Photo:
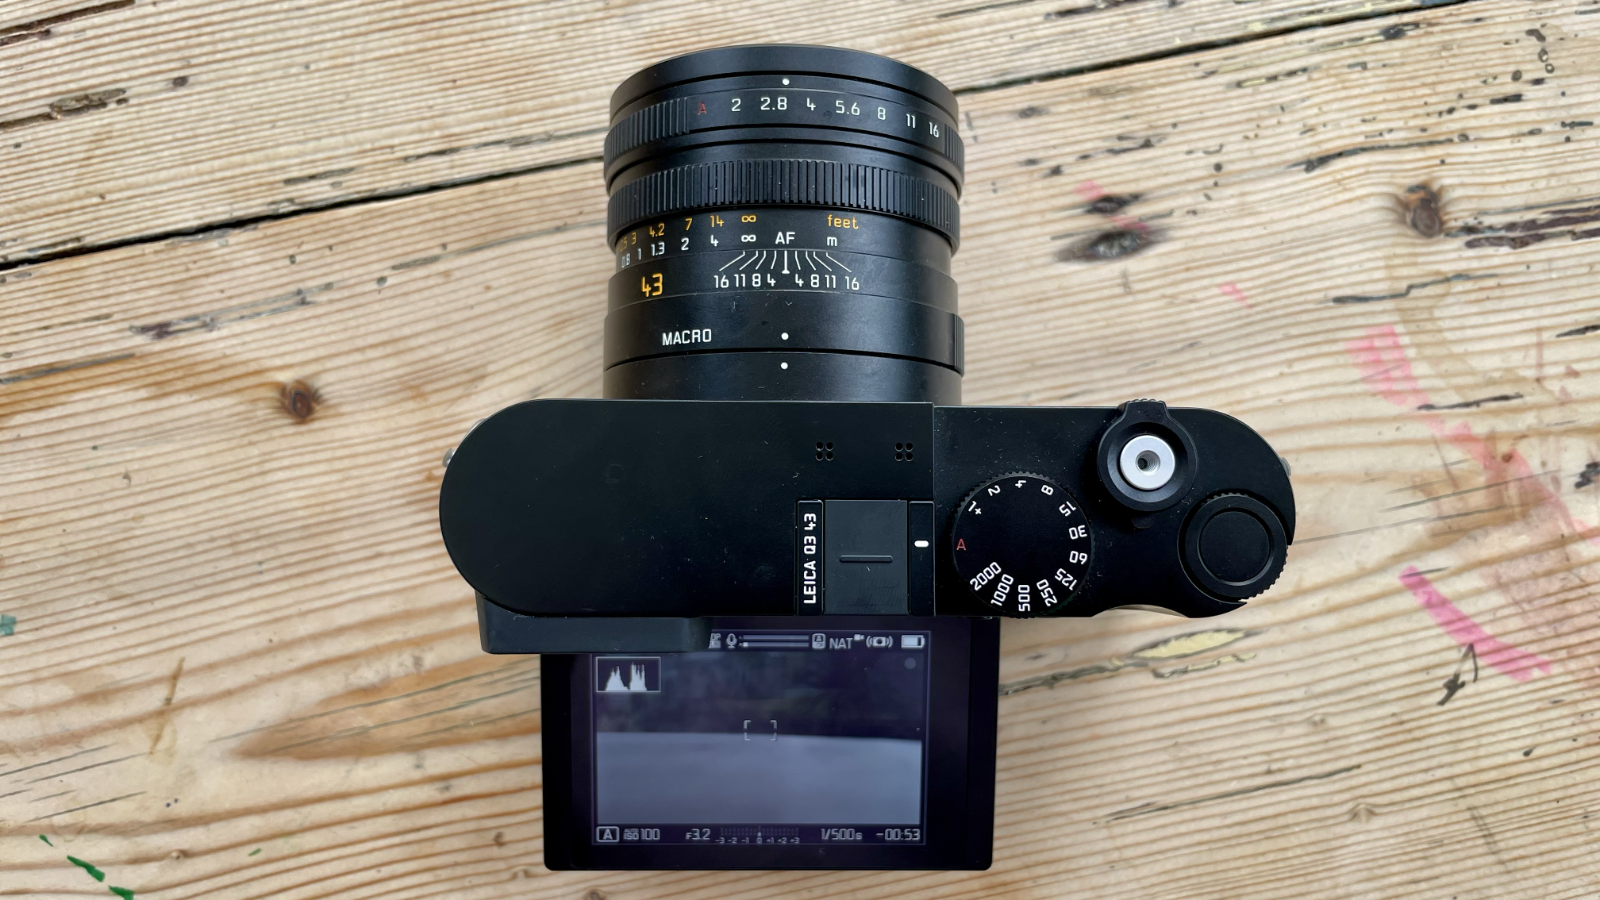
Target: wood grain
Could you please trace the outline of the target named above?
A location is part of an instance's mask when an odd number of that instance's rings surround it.
[[[528,396],[597,396],[605,253],[598,165],[589,164],[14,268],[0,285],[0,608],[15,634],[0,637],[0,895],[52,898],[104,895],[108,883],[154,898],[755,898],[759,897],[1574,898],[1594,895],[1600,794],[1597,404],[1600,357],[1600,17],[1591,3],[1480,1],[966,96],[969,178],[958,272],[968,330],[968,402],[1108,404],[1139,395],[1222,408],[1261,430],[1290,461],[1300,510],[1298,539],[1280,584],[1242,611],[1205,623],[1121,611],[1089,620],[1005,623],[995,867],[987,873],[551,873],[542,869],[536,667],[478,652],[470,597],[439,546],[434,508],[443,455],[477,418]],[[98,884],[68,854],[104,872]]]
[[[765,5],[652,1],[617,6],[572,0],[536,4],[462,3],[451,0],[332,0],[309,5],[250,3],[203,4],[189,0],[52,0],[0,8],[0,158],[7,174],[0,195],[0,263],[44,257],[137,238],[298,211],[599,156],[610,91],[633,71],[669,56],[720,44],[767,41],[848,45],[923,65],[955,89],[975,89],[1349,18],[1432,5],[1442,0],[1042,0],[860,3],[851,0]]]

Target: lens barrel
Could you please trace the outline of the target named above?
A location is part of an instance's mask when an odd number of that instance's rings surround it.
[[[616,258],[606,316],[604,395],[609,398],[960,402],[963,337],[949,261],[958,244],[963,161],[955,98],[947,88],[921,70],[872,54],[826,47],[759,45],[714,49],[667,60],[629,77],[613,94],[603,167],[610,197],[607,232]]]

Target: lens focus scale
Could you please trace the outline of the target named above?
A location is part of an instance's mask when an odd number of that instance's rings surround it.
[[[958,405],[963,342],[949,262],[958,244],[963,154],[954,95],[925,73],[883,57],[831,48],[774,45],[724,48],[666,60],[631,77],[613,96],[613,125],[605,145],[605,174],[609,191],[608,229],[618,268],[609,288],[604,392],[613,398],[925,401]]]
[[[959,214],[957,200],[951,193],[925,179],[876,166],[817,159],[743,159],[698,163],[648,174],[615,188],[608,209],[608,224],[613,238],[637,223],[685,212],[736,206],[810,206],[888,214],[935,229],[955,246],[959,240]]]

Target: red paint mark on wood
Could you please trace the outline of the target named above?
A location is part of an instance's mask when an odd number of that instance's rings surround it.
[[[1107,193],[1102,186],[1092,180],[1085,180],[1076,186],[1075,191],[1087,201],[1093,201],[1103,196]]]
[[[1363,338],[1346,342],[1346,349],[1370,389],[1395,405],[1411,411],[1431,431],[1469,457],[1480,466],[1487,482],[1508,485],[1517,504],[1526,507],[1548,506],[1558,517],[1557,533],[1589,532],[1591,527],[1573,516],[1558,494],[1558,476],[1538,475],[1518,449],[1499,452],[1491,441],[1474,434],[1470,424],[1464,421],[1449,422],[1438,412],[1419,411],[1419,407],[1432,405],[1428,393],[1420,387],[1395,327],[1386,325],[1367,329]],[[1600,547],[1600,535],[1589,535],[1588,541]]]
[[[1551,665],[1548,660],[1495,638],[1445,596],[1413,565],[1400,572],[1399,579],[1440,628],[1460,646],[1473,646],[1476,657],[1517,682],[1526,682],[1536,670],[1549,675]]]
[[[1362,374],[1362,381],[1367,383],[1368,388],[1395,405],[1412,410],[1430,402],[1428,395],[1420,389],[1394,325],[1366,329],[1364,338],[1346,342],[1346,350]]]
[[[1244,291],[1234,282],[1217,285],[1217,289],[1226,296],[1248,309],[1253,309],[1252,304],[1248,300]]]

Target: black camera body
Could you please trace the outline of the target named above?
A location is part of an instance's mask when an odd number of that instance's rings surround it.
[[[1292,488],[1276,454],[1252,430],[1225,414],[1137,400],[1118,409],[949,407],[913,403],[543,400],[513,406],[478,425],[454,454],[441,495],[441,528],[456,567],[479,594],[484,649],[502,653],[597,651],[666,652],[705,649],[711,616],[1088,616],[1116,607],[1159,607],[1191,618],[1223,613],[1270,586],[1280,570],[1293,524]],[[1141,442],[1172,449],[1162,489],[1140,491],[1122,476],[1123,449]]]
[[[753,46],[702,51],[647,67],[617,88],[604,152],[611,252],[602,400],[541,399],[518,404],[479,422],[448,459],[438,513],[450,558],[475,591],[483,648],[490,653],[540,653],[546,865],[554,869],[789,868],[985,869],[992,854],[1000,617],[1085,616],[1130,606],[1201,618],[1234,609],[1278,578],[1294,531],[1295,505],[1285,464],[1252,429],[1221,413],[1136,399],[1115,408],[961,407],[965,339],[950,262],[958,244],[964,155],[955,96],[928,74],[881,56],[823,47]]]

